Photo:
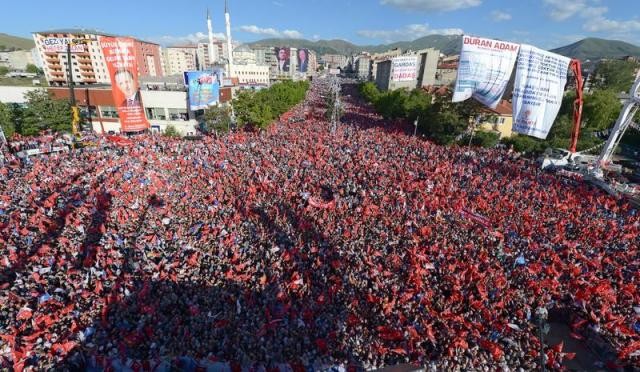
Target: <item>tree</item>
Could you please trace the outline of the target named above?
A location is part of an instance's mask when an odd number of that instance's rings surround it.
[[[26,72],[28,73],[41,74],[42,72],[43,71],[36,66],[37,65],[31,64],[27,64],[26,68]]]
[[[5,66],[0,66],[0,76],[4,76],[8,74],[10,70]]]
[[[629,91],[635,79],[635,71],[640,67],[640,63],[631,61],[616,60],[602,61],[597,67],[594,73],[594,88],[601,90],[611,90],[617,93]]]
[[[55,132],[71,132],[72,114],[70,105],[68,101],[54,99],[53,96],[44,90],[35,90],[25,93],[25,97],[27,101],[26,106],[22,113],[21,121],[17,129],[20,134],[30,136],[37,135],[44,130],[52,130]]]
[[[207,133],[227,132],[230,130],[232,122],[230,108],[226,106],[217,105],[219,106],[213,106],[205,110],[204,115],[204,128]]]
[[[615,92],[611,90],[598,90],[591,94],[584,97],[583,117],[583,124],[591,130],[594,131],[601,131],[612,127],[616,120],[621,110],[622,106]]]
[[[476,146],[486,148],[494,148],[498,144],[500,140],[500,136],[498,133],[481,130],[478,130],[473,133],[471,140],[472,146]],[[467,135],[462,138],[458,143],[465,146],[469,144],[469,136]]]
[[[0,102],[0,126],[5,134],[6,138],[10,138],[15,132],[15,127],[12,109],[9,105]]]
[[[169,125],[165,128],[164,135],[167,137],[180,137],[180,133],[177,130],[173,125]]]
[[[411,123],[422,115],[425,115],[428,109],[431,104],[432,99],[431,95],[430,95],[421,89],[415,89],[410,92],[406,98],[403,103],[404,115]]]
[[[375,103],[378,99],[381,93],[373,82],[367,82],[360,84],[359,90],[362,97],[368,102],[375,104]]]
[[[516,134],[515,136],[504,138],[501,142],[507,146],[512,146],[516,152],[520,152],[524,154],[536,154],[541,153],[548,147],[544,141],[531,137],[524,135],[520,135]]]

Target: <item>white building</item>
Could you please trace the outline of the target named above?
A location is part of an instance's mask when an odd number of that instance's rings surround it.
[[[257,64],[257,61],[255,52],[245,44],[243,44],[234,48],[233,52],[233,56],[234,64]]]
[[[195,71],[197,68],[199,63],[198,58],[198,47],[195,45],[187,45],[183,46],[176,46],[168,47],[163,50],[163,54],[165,61],[165,67],[167,75],[181,74],[186,71]]]
[[[259,85],[269,85],[270,79],[270,66],[265,65],[247,64],[234,64],[232,68],[232,76],[237,77],[240,84]]]

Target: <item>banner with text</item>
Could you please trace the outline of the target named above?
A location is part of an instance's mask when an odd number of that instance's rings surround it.
[[[472,97],[481,103],[492,108],[496,108],[502,98],[509,80],[518,55],[519,45],[513,43],[464,35],[460,59],[457,79],[452,102],[461,102]]]
[[[418,60],[416,56],[405,56],[403,57],[396,57],[392,59],[392,67],[393,71],[392,76],[392,80],[397,82],[406,81],[412,81],[417,79]]]
[[[188,87],[189,104],[190,110],[197,110],[204,109],[218,102],[221,82],[223,77],[219,70],[215,70],[213,71],[199,71],[185,72],[185,81]]]
[[[144,130],[150,127],[145,115],[142,103],[137,74],[138,68],[136,58],[134,40],[130,38],[118,37],[101,37],[100,43],[108,69],[112,86],[112,93],[115,105],[118,112],[122,132],[135,132]]]
[[[518,59],[513,95],[513,116],[514,120],[513,131],[545,140],[561,106],[565,87],[567,81],[567,75],[570,62],[569,58],[527,45],[522,45]]]
[[[66,52],[68,44],[70,44],[72,40],[71,38],[45,38],[41,40],[44,48],[45,52]],[[71,52],[76,53],[81,53],[85,51],[85,45],[80,43],[76,44],[71,44]]]

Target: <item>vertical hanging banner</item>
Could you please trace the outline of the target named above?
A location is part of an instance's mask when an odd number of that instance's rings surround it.
[[[472,97],[481,103],[491,108],[496,108],[504,93],[512,72],[518,54],[519,44],[464,35],[460,59],[457,79],[452,101],[459,102],[466,100]]]
[[[100,37],[100,43],[108,69],[112,86],[112,94],[118,113],[122,132],[135,132],[144,130],[150,127],[149,123],[146,118],[142,104],[138,80],[138,68],[135,53],[135,49],[134,40],[130,38],[118,37]]]
[[[204,109],[218,102],[219,100],[219,96],[220,86],[223,79],[223,75],[221,70],[216,70],[212,71],[197,71],[185,72],[185,82],[188,87],[189,103],[190,110],[197,110]]]
[[[561,106],[570,62],[569,58],[528,45],[522,45],[518,59],[513,95],[513,116],[514,120],[513,131],[545,140]]]

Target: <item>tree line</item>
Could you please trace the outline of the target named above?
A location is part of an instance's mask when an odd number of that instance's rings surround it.
[[[25,105],[0,103],[0,125],[8,139],[15,133],[25,136],[35,136],[46,130],[50,130],[54,132],[71,132],[72,113],[69,101],[65,100],[54,99],[52,95],[45,90],[36,90],[25,93],[25,97],[26,101]]]
[[[360,92],[363,98],[372,104],[378,113],[387,119],[403,119],[412,123],[418,119],[418,132],[440,145],[461,144],[468,144],[473,122],[480,116],[485,122],[490,116],[484,108],[474,100],[469,100],[459,103],[451,103],[451,91],[433,96],[421,89],[380,92],[372,81],[360,84]],[[622,105],[618,97],[619,92],[628,92],[635,79],[635,73],[640,67],[640,63],[614,60],[601,62],[591,77],[591,91],[585,94],[578,147],[578,151],[592,148],[602,143],[608,137],[608,130],[612,128],[620,112]],[[575,92],[569,91],[565,94],[561,108],[546,140],[537,139],[529,136],[514,134],[510,137],[502,139],[502,143],[513,148],[517,151],[534,155],[544,152],[546,148],[568,148],[573,124],[573,106],[576,96]],[[498,133],[479,130],[473,133],[472,144],[478,146],[493,147],[500,142]],[[640,146],[640,135],[632,130],[622,140],[628,144]]]

